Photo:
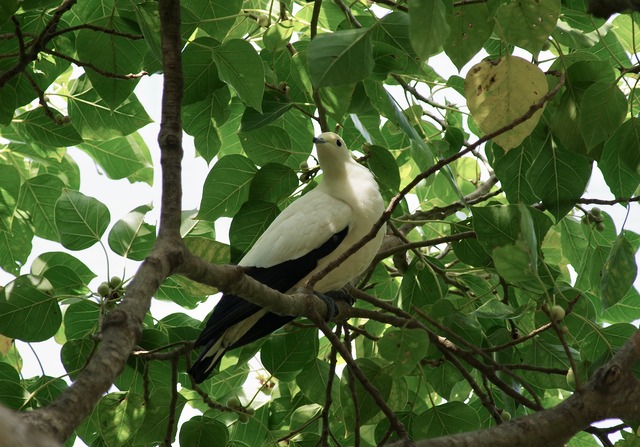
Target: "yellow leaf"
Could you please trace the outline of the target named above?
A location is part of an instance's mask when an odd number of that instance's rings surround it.
[[[9,338],[6,337],[0,334],[0,353],[4,356],[6,356],[12,346],[13,339]]]
[[[471,68],[465,79],[465,94],[470,113],[482,131],[486,133],[490,133],[510,124],[523,115],[548,92],[548,87],[544,73],[536,66],[519,57],[507,56],[494,61],[485,60]],[[534,113],[531,118],[494,138],[493,141],[499,145],[506,151],[519,145],[534,130],[543,112],[544,106]]]

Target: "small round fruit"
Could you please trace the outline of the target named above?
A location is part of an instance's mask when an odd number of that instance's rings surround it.
[[[590,211],[590,212],[594,217],[598,217],[601,216],[601,209],[597,207],[593,207]]]
[[[265,14],[262,14],[258,16],[257,20],[257,24],[261,27],[268,27],[270,22],[269,18],[270,17]]]
[[[241,423],[245,424],[249,422],[250,417],[248,414],[244,413],[239,413],[238,416],[238,421]]]
[[[119,288],[122,284],[122,280],[121,278],[117,276],[112,276],[114,277],[111,277],[109,284],[113,289],[115,289]]]
[[[551,320],[556,322],[562,320],[565,316],[565,311],[562,307],[558,305],[553,305],[550,310],[549,313]]]
[[[299,164],[299,169],[302,171],[307,171],[309,168],[308,162],[304,161]]]
[[[98,287],[97,291],[100,296],[102,297],[106,297],[110,294],[111,289],[108,283],[106,282],[102,282]]]
[[[241,404],[240,400],[236,397],[235,396],[229,398],[226,403],[226,406],[234,409],[241,408]]]
[[[251,407],[247,407],[245,410],[247,414],[247,415],[251,416],[255,415],[255,409]]]
[[[501,418],[503,422],[507,422],[511,420],[512,416],[508,411],[504,410],[500,413]]]
[[[604,222],[600,221],[598,222],[597,222],[595,227],[597,231],[602,232],[603,230],[604,232],[605,226]]]
[[[423,260],[418,260],[415,265],[416,270],[424,270],[424,269],[426,266]]]
[[[588,225],[590,222],[590,220],[588,216],[589,215],[585,215],[581,218],[581,222],[584,224]]]
[[[546,51],[550,50],[551,46],[551,42],[549,41],[545,41],[541,49],[542,51]]]

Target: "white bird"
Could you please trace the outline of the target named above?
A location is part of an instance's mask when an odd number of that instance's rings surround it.
[[[270,287],[283,293],[288,293],[302,285],[314,274],[342,254],[369,232],[384,211],[384,203],[372,173],[355,161],[342,139],[336,133],[326,132],[313,139],[323,176],[322,182],[315,188],[295,201],[279,214],[238,265],[246,267],[245,273]],[[225,294],[214,309],[205,327],[195,343],[202,351],[189,371],[196,383],[204,381],[219,362],[226,351],[239,347],[265,336],[292,320],[291,316],[279,316],[236,296]],[[322,294],[340,289],[364,271],[379,250],[385,232],[384,225],[373,239],[315,284],[314,289],[324,299],[332,300]]]

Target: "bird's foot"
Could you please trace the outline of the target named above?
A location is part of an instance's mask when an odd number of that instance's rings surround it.
[[[327,312],[326,321],[331,321],[338,313],[338,308],[335,301],[337,300],[346,301],[351,307],[355,301],[351,295],[347,293],[345,289],[339,289],[339,290],[323,293],[314,291],[314,294],[319,298],[324,301],[327,306]]]

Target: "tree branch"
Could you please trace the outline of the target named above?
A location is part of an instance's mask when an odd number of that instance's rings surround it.
[[[127,288],[125,297],[116,309],[106,315],[102,324],[101,341],[94,355],[72,385],[49,406],[23,415],[24,420],[60,441],[65,441],[80,424],[93,410],[103,394],[107,392],[123,369],[126,361],[140,337],[143,320],[150,307],[151,298],[165,280],[181,262],[184,248],[180,235],[181,167],[180,162],[182,157],[180,111],[182,88],[182,76],[180,64],[181,44],[179,30],[179,0],[159,0],[160,17],[163,24],[162,41],[165,58],[164,64],[165,80],[163,95],[163,115],[160,134],[160,143],[163,173],[163,190],[160,231],[157,241],[150,254],[141,265]],[[47,26],[39,38],[42,43],[54,29],[63,13],[74,4],[76,0],[67,0],[54,12],[54,18]],[[37,52],[43,44],[34,45],[31,53]]]
[[[604,367],[600,368],[582,389],[578,390],[556,407],[529,415],[495,427],[441,438],[417,441],[415,447],[511,447],[516,445],[520,447],[536,447],[543,445],[554,447],[562,446],[577,433],[588,428],[591,423],[610,418],[640,419],[640,382],[634,375],[632,369],[640,358],[640,331],[637,331]],[[391,447],[400,447],[402,443],[394,443]]]

